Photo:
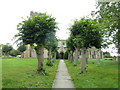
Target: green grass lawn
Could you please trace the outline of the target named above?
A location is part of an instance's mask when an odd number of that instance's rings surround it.
[[[96,60],[94,59],[89,59],[88,61],[90,62],[86,65],[88,66],[87,69],[87,73],[85,74],[79,74],[80,70],[80,63],[75,67],[74,68],[73,63],[71,63],[66,60],[65,59],[66,66],[67,64],[68,71],[71,77],[76,88],[118,88],[118,63],[113,63],[113,62],[109,60],[105,60],[103,59],[101,60],[101,64],[99,65],[95,64],[97,63],[93,64],[92,62],[96,62]]]
[[[26,58],[22,59],[18,58],[10,58],[8,59],[2,59],[2,76],[3,82],[2,80],[3,86],[3,88],[51,88],[57,71],[59,60],[55,60],[57,61],[52,65],[54,66],[50,67],[45,65],[45,69],[47,73],[47,75],[46,76],[38,74],[37,75],[36,69],[37,71],[37,59],[33,58],[34,59],[30,58]],[[45,64],[46,62],[48,60],[45,60]]]

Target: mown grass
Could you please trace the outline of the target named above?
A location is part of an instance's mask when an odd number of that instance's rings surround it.
[[[75,67],[74,68],[73,63],[71,63],[66,60],[65,61],[66,64],[68,69],[69,74],[70,74],[74,84],[76,88],[118,88],[118,63],[113,63],[113,62],[109,60],[105,60],[103,59],[102,58],[101,63],[100,65],[96,64],[96,60],[94,59],[90,59],[88,60],[89,62],[87,65],[87,73],[83,74],[79,74],[80,72],[80,63],[77,63],[79,64]],[[93,63],[94,61],[94,65]]]
[[[18,58],[11,58],[7,59],[2,59],[2,82],[3,88],[51,88],[57,71],[59,60],[56,60],[56,63],[55,61],[52,67],[50,67],[45,65],[45,69],[47,73],[48,74],[44,76],[44,75],[37,74],[37,59],[35,58],[23,58],[25,59],[21,58],[22,59]],[[45,64],[47,61],[48,60],[45,60]]]

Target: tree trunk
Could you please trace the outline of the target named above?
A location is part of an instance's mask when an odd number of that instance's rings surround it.
[[[69,51],[68,56],[68,60],[70,63],[70,57],[71,55]]]
[[[73,53],[74,52],[70,51],[70,55],[69,57],[71,64],[73,61]]]
[[[56,61],[56,52],[54,52],[53,62]]]
[[[49,49],[48,52],[48,63],[45,65],[52,66],[51,57],[51,49]]]
[[[87,50],[85,56],[86,54],[85,58],[86,56],[86,62],[88,65],[88,59],[89,55],[88,57],[88,52]]]
[[[42,46],[37,48],[39,49],[35,52],[37,52],[38,64],[38,70],[37,70],[39,74],[45,74],[44,65],[44,47]]]
[[[33,52],[33,47],[34,46],[30,45],[30,58],[34,56],[32,54]]]
[[[82,51],[82,56],[81,65],[81,69],[80,74],[87,72],[86,71],[86,48],[83,48]]]
[[[78,48],[76,48],[75,51],[74,63],[74,66],[77,66],[78,58]]]
[[[48,59],[50,63],[51,61],[51,49],[49,49],[48,52]]]
[[[70,51],[69,57],[69,61],[72,62],[72,52]]]
[[[21,58],[24,58],[24,52],[21,53]]]
[[[71,64],[73,61],[73,50],[71,53]]]
[[[97,53],[98,55],[97,56],[97,60],[98,58],[97,64],[100,64],[100,51],[98,49]]]

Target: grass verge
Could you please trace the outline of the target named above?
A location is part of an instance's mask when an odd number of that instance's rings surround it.
[[[38,74],[37,75],[36,69],[37,71],[37,59],[35,58],[11,58],[7,59],[2,59],[2,80],[3,78],[2,82],[3,88],[52,88],[52,85],[57,71],[59,60],[56,60],[56,62],[54,62],[52,67],[46,66],[46,64],[43,65],[45,65],[45,69],[47,73],[47,75],[46,76]],[[47,62],[46,58],[45,60],[45,64]]]
[[[101,64],[100,65],[96,64],[96,60],[94,59],[90,59],[88,60],[89,62],[87,65],[87,73],[83,74],[79,74],[80,70],[80,63],[77,63],[79,64],[75,67],[74,68],[73,63],[71,63],[66,60],[65,59],[66,66],[67,64],[68,71],[76,88],[118,88],[118,63],[114,63],[111,61],[102,59],[101,62]],[[92,63],[95,62],[94,64]]]

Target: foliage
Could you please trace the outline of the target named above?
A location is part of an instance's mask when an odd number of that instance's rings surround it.
[[[2,75],[3,75],[2,80],[3,88],[52,88],[52,86],[55,76],[56,75],[58,66],[59,60],[57,60],[54,62],[54,66],[52,67],[45,66],[47,73],[47,75],[45,76],[37,74],[36,72],[37,66],[36,68],[37,63],[37,59],[35,58],[21,58],[23,59],[19,58],[13,58],[9,59],[3,59],[2,62],[3,65],[2,72],[3,70]],[[45,64],[47,62],[46,58],[45,60]]]
[[[26,46],[24,45],[22,45],[18,47],[18,49],[20,52],[24,52],[26,50]]]
[[[87,18],[82,18],[79,20],[76,19],[74,22],[74,23],[70,28],[71,34],[76,38],[74,39],[76,42],[77,40],[80,46],[81,47],[88,48],[94,46],[97,48],[101,48],[102,37],[101,34],[101,30],[98,23],[97,24],[96,20],[94,20]]]
[[[50,48],[53,52],[54,51],[56,50],[58,45],[57,38],[55,37],[55,33],[51,32],[53,33],[48,33],[46,38],[45,41],[45,48],[49,50]]]
[[[49,33],[48,32],[47,37],[45,40],[45,47],[48,51],[48,63],[45,65],[52,66],[53,66],[51,59],[52,59],[52,53],[55,53],[57,49],[58,43],[57,42],[57,38],[55,37],[55,33],[51,32],[53,33]],[[49,54],[50,54],[50,55],[49,56]]]
[[[98,9],[96,12],[95,11],[93,16],[97,17],[97,19],[101,25],[101,27],[103,27],[104,36],[106,37],[106,41],[110,40],[109,37],[113,37],[112,38],[113,41],[112,41],[116,46],[118,48],[118,52],[120,55],[120,37],[119,39],[120,35],[120,1],[116,2],[112,2],[113,1],[109,2],[98,2],[97,9]]]
[[[97,65],[92,63],[92,62],[96,62],[97,64],[96,59],[89,59],[88,61],[89,63],[87,64],[88,68],[87,70],[87,74],[78,74],[80,63],[77,64],[79,65],[75,67],[71,64],[73,63],[71,63],[66,60],[65,61],[66,65],[68,69],[68,71],[71,77],[74,84],[75,88],[118,88],[118,63],[114,63],[111,61],[102,59],[101,61],[101,65]],[[90,83],[91,82],[93,83]]]
[[[10,52],[13,48],[11,45],[7,44],[5,45],[3,45],[2,47],[2,51],[7,57],[10,53]]]
[[[42,45],[44,46],[45,42],[45,40],[47,36],[48,33],[55,32],[55,28],[57,28],[56,24],[58,23],[55,22],[55,18],[51,17],[53,16],[48,15],[45,13],[39,13],[39,14],[31,16],[32,17],[26,18],[28,19],[23,21],[17,25],[17,28],[19,32],[16,36],[17,38],[18,36],[20,41],[21,39],[23,43],[26,44],[35,44],[39,46]]]
[[[66,44],[69,52],[70,50],[73,51],[75,50],[74,43],[73,38],[74,40],[74,36],[73,35],[69,35],[71,36],[66,40]]]
[[[16,57],[16,56],[21,54],[20,53],[18,50],[14,50],[14,49],[10,51],[10,55]]]
[[[53,66],[52,60],[51,62],[47,62],[46,65],[49,66]]]

